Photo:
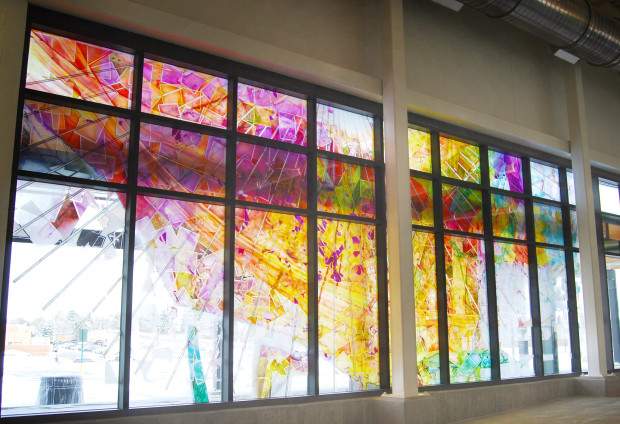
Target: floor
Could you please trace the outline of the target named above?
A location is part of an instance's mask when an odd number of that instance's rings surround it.
[[[586,397],[579,397],[575,396],[547,402],[534,406],[482,418],[475,419],[461,422],[465,424],[550,424],[579,424],[583,423],[594,424],[620,424],[620,398]]]

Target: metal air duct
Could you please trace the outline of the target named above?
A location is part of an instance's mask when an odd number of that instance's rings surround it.
[[[481,11],[490,17],[502,19],[517,27],[541,38],[556,47],[566,51],[597,66],[612,67],[620,72],[620,24],[596,11],[586,0],[458,0],[463,3]]]

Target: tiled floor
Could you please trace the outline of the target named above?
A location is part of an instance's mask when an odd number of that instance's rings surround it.
[[[620,398],[586,397],[569,397],[548,402],[531,407],[516,410],[479,419],[470,420],[462,422],[469,424],[579,424],[583,423],[592,424],[620,424]]]

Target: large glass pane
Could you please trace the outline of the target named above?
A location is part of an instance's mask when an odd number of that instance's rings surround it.
[[[530,284],[527,245],[494,242],[494,250],[498,319],[498,330],[500,353],[500,370],[502,379],[518,378],[532,376],[534,372],[532,337],[532,318],[530,310]]]
[[[446,281],[448,316],[448,333],[450,372],[450,382],[454,383],[490,380],[491,376],[491,360],[489,348],[489,329],[484,242],[480,239],[445,236]]]
[[[428,173],[432,173],[431,142],[431,137],[430,133],[425,132],[411,128],[408,128],[408,135],[409,157],[409,167],[410,169]]]
[[[236,209],[235,225],[234,344],[234,393],[236,399],[248,399],[307,395],[307,374],[308,370],[307,349],[308,332],[307,275],[307,230],[306,217],[245,209]]]
[[[602,221],[603,231],[604,247],[606,252],[614,254],[620,254],[620,219],[615,217],[603,216],[603,223]]]
[[[140,131],[140,148],[138,168],[138,184],[142,186],[204,195],[223,197],[225,193],[226,155],[226,140],[222,138],[150,124],[142,123]]]
[[[522,163],[520,158],[495,151],[490,150],[488,151],[489,163],[489,167],[490,183],[491,187],[523,193],[524,189],[522,171]]]
[[[428,226],[434,226],[433,194],[432,181],[414,177],[410,177],[411,204],[412,214],[412,223],[414,224]]]
[[[579,246],[578,233],[577,213],[575,210],[571,210],[570,213],[571,234],[571,238],[572,246],[576,248],[580,247]]]
[[[414,231],[412,235],[413,249],[413,269],[415,296],[416,333],[418,375],[418,385],[434,385],[440,383],[439,338],[435,260],[435,237],[433,233],[418,231]]]
[[[133,55],[37,30],[31,30],[26,82],[26,88],[89,101],[125,108],[131,107],[134,59]]]
[[[606,274],[608,290],[610,321],[612,340],[612,349],[614,364],[614,368],[620,368],[620,287],[618,287],[620,280],[620,257],[606,255]]]
[[[473,145],[461,142],[444,137],[440,137],[440,146],[441,172],[443,176],[476,183],[480,183],[480,155],[478,146]]]
[[[583,287],[581,275],[580,258],[579,252],[573,252],[575,279],[576,293],[577,309],[580,346],[581,366],[583,372],[587,372],[588,367],[587,354],[587,349],[585,323],[584,301],[583,294]]]
[[[218,77],[190,69],[145,58],[143,70],[141,112],[164,116],[221,128],[226,128],[227,118],[228,79]]]
[[[568,305],[565,254],[562,250],[543,248],[537,248],[537,254],[539,289],[544,375],[572,372],[568,310]]]
[[[317,206],[319,211],[371,218],[375,218],[375,205],[374,192],[375,176],[373,168],[350,164],[326,159],[318,158],[317,163],[317,177],[318,181],[317,188]]]
[[[307,101],[290,95],[285,95],[275,91],[261,88],[239,82],[238,88],[237,121],[237,131],[243,133],[266,138],[304,146],[307,144]]]
[[[493,232],[495,236],[525,240],[526,235],[525,202],[521,199],[505,196],[495,194],[491,194],[493,225]]]
[[[601,211],[604,212],[613,214],[620,215],[620,196],[618,184],[599,179],[599,190],[601,206]]]
[[[533,208],[534,212],[535,230],[535,236],[536,242],[562,245],[564,242],[562,222],[562,215],[561,208],[543,204],[534,203]]]
[[[569,170],[568,169],[566,173],[567,179],[567,186],[568,192],[569,202],[571,205],[575,205],[576,203],[575,185],[573,172]]]
[[[215,402],[221,401],[221,357],[224,257],[224,207],[202,203],[143,196],[137,196],[132,316],[130,404],[134,407]]]
[[[544,198],[552,200],[560,201],[560,194],[559,171],[557,168],[545,165],[537,162],[530,161],[531,171],[532,195],[538,197]]]
[[[236,155],[236,199],[300,208],[306,208],[307,204],[307,156],[302,154],[245,143],[238,143]]]
[[[370,160],[374,160],[374,125],[373,118],[322,104],[317,104],[317,147],[322,150],[338,153]]]
[[[359,391],[379,388],[379,348],[375,226],[324,219],[318,219],[318,305],[319,323],[319,385],[321,393]]]
[[[123,194],[59,185],[28,182],[19,180],[17,186],[10,270],[2,394],[2,415],[42,414],[69,411],[116,408],[118,395],[119,347],[117,335],[120,329],[124,223],[126,199]]]
[[[24,104],[19,161],[20,170],[106,182],[125,183],[127,179],[127,164],[130,121],[126,119],[75,109],[26,100]]]
[[[445,184],[443,184],[442,189],[444,228],[449,229],[475,233],[483,233],[483,220],[481,192],[473,189]]]

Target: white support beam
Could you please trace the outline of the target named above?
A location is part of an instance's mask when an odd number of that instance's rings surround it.
[[[405,54],[402,0],[382,0],[383,107],[384,115],[386,178],[388,251],[391,305],[392,396],[402,398],[414,396],[418,394],[415,323],[415,298],[413,280],[413,259],[408,153]]]

